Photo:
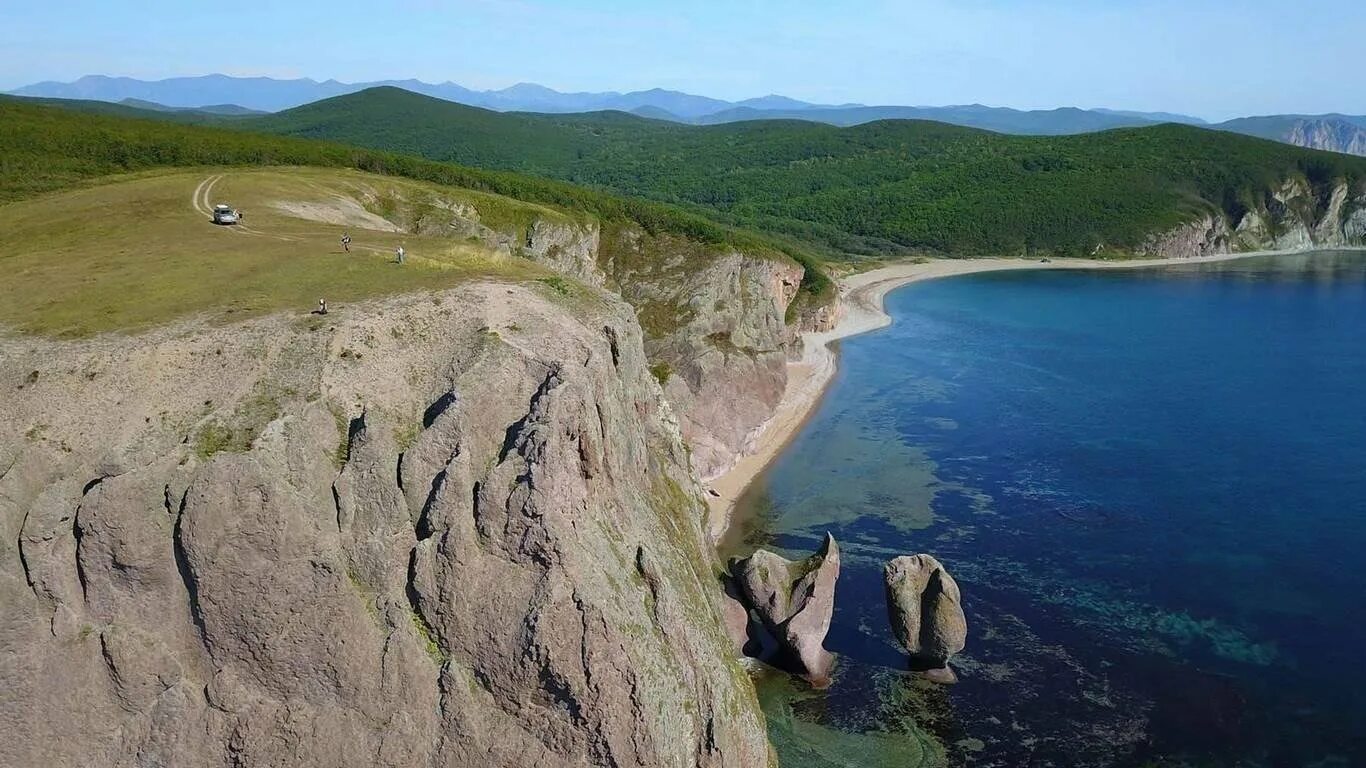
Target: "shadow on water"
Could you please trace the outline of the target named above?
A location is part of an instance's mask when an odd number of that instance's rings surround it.
[[[822,692],[772,670],[756,679],[778,756],[786,766],[1343,766],[1366,763],[1366,629],[1355,622],[1366,580],[1358,555],[1366,542],[1366,411],[1356,406],[1366,355],[1356,331],[1366,325],[1366,254],[1334,252],[1119,272],[997,273],[922,284],[893,294],[888,304],[899,322],[886,331],[848,341],[833,390],[790,448],[743,497],[722,552],[740,557],[761,546],[795,557],[811,553],[827,529],[841,542],[842,570],[827,647],[839,657],[834,683]],[[968,649],[953,661],[961,683],[942,689],[917,676],[890,635],[880,573],[887,558],[928,551],[945,563],[961,585],[970,627]]]

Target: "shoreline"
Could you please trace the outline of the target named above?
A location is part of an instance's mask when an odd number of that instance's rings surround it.
[[[771,418],[762,426],[750,452],[742,456],[726,472],[704,484],[708,492],[710,534],[713,542],[722,543],[731,526],[735,505],[753,483],[781,453],[815,411],[839,367],[835,342],[890,326],[894,319],[885,310],[884,299],[892,290],[920,281],[995,271],[1065,269],[1128,269],[1226,261],[1261,256],[1290,255],[1306,251],[1260,251],[1182,258],[1109,261],[1090,259],[1059,259],[1048,262],[1032,261],[1016,258],[942,259],[918,263],[896,263],[839,278],[837,290],[844,311],[832,331],[802,333],[803,350],[801,359],[787,363],[787,386]]]

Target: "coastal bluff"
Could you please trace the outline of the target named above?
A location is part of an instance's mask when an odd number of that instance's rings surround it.
[[[325,317],[273,316],[227,326],[189,322],[136,335],[65,341],[13,336],[0,340],[0,591],[1,765],[123,765],[751,766],[768,764],[770,751],[755,694],[723,634],[702,502],[675,415],[649,368],[634,311],[610,294],[582,287],[565,296],[545,285],[475,282],[450,291],[341,306]]]

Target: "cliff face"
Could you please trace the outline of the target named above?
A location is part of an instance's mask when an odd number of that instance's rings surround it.
[[[505,255],[531,259],[592,286],[608,286],[635,307],[646,332],[645,351],[678,417],[696,468],[704,480],[725,472],[751,445],[777,406],[787,382],[786,362],[797,341],[797,332],[835,324],[835,307],[814,307],[789,328],[785,314],[801,283],[803,267],[777,254],[752,255],[731,249],[716,249],[678,237],[653,236],[637,228],[612,227],[605,236],[599,224],[582,222],[548,209],[527,220],[498,220],[475,201],[409,200],[383,205],[371,200],[368,207],[386,212],[399,228],[474,240]]]
[[[0,765],[755,766],[769,759],[762,716],[721,630],[700,503],[676,421],[651,376],[632,311],[613,297],[589,289],[478,284],[448,293],[353,306],[320,318],[270,318],[230,327],[184,327],[76,343],[19,339],[0,344],[0,637]]]
[[[1366,155],[1366,129],[1346,120],[1330,118],[1306,119],[1295,121],[1282,137],[1283,142],[1303,147],[1356,155]]]
[[[637,308],[646,334],[645,348],[654,372],[679,417],[684,437],[692,452],[694,466],[704,480],[719,476],[747,451],[775,409],[786,386],[788,350],[797,336],[785,321],[785,310],[797,293],[804,270],[793,262],[730,251],[712,252],[684,242],[658,239],[634,229],[617,232],[603,250],[602,264],[610,285]]]
[[[1208,213],[1197,219],[1167,232],[1154,235],[1137,249],[1140,254],[1162,258],[1185,258],[1241,251],[1268,250],[1305,250],[1315,248],[1366,244],[1366,188],[1353,188],[1342,182],[1317,192],[1301,178],[1284,181],[1255,208],[1247,211],[1234,221],[1226,213]]]

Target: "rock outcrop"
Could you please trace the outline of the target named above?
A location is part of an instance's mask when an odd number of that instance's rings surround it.
[[[387,222],[399,230],[471,240],[506,256],[530,259],[591,286],[608,286],[634,306],[645,332],[646,354],[677,415],[696,468],[704,481],[722,474],[753,449],[754,443],[775,410],[787,383],[786,361],[797,345],[799,331],[834,325],[838,317],[835,306],[812,306],[789,326],[786,312],[798,293],[805,270],[781,253],[711,246],[679,237],[650,234],[638,228],[616,224],[606,227],[547,208],[531,207],[514,217],[481,211],[479,199],[382,198],[375,194],[365,200],[367,207],[388,212]]]
[[[527,229],[525,241],[520,252],[521,256],[538,262],[587,284],[599,287],[604,285],[605,278],[597,264],[597,255],[599,250],[600,230],[597,224],[578,224],[538,217]]]
[[[839,575],[840,564],[838,546],[828,533],[821,549],[804,560],[790,561],[761,548],[747,558],[732,563],[731,572],[741,596],[778,644],[783,662],[818,686],[828,684],[834,658],[823,646],[833,616],[835,584]]]
[[[1230,235],[1225,218],[1208,213],[1201,218],[1165,232],[1152,235],[1138,248],[1138,253],[1154,258],[1190,258],[1230,252]]]
[[[326,318],[267,318],[230,326],[187,326],[79,342],[0,338],[0,733],[0,765],[635,766],[756,766],[769,761],[764,723],[752,690],[724,635],[698,492],[675,418],[649,371],[633,310],[604,292],[484,283],[444,293],[334,308]]]
[[[1338,118],[1297,119],[1281,136],[1281,141],[1298,146],[1342,153],[1366,156],[1366,128],[1350,121]]]
[[[1366,187],[1353,188],[1343,181],[1314,188],[1305,179],[1288,179],[1268,194],[1257,205],[1234,216],[1222,211],[1211,211],[1194,220],[1165,232],[1152,234],[1135,250],[1141,255],[1159,258],[1186,258],[1235,252],[1263,250],[1304,250],[1366,244]]]
[[[717,250],[673,238],[656,237],[628,228],[604,236],[601,263],[610,286],[637,308],[646,336],[645,347],[654,370],[678,416],[696,468],[704,481],[725,473],[739,457],[753,450],[753,443],[774,412],[786,386],[788,349],[797,333],[786,324],[785,313],[801,283],[803,268],[778,254],[757,255],[730,250]]]
[[[951,657],[965,648],[967,628],[958,586],[939,561],[926,553],[895,558],[884,566],[884,578],[889,616],[895,636],[917,663],[923,665],[929,677],[937,682],[950,683],[956,679],[948,665]]]

